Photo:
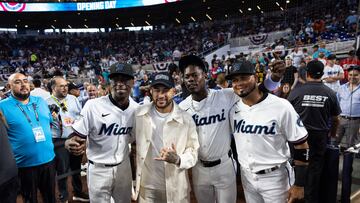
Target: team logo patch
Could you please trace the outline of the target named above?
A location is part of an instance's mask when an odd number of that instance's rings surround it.
[[[117,64],[116,67],[116,72],[122,72],[123,71],[125,67],[124,64]]]
[[[298,126],[303,127],[304,127],[304,125],[299,115],[297,120],[298,121],[296,121]]]
[[[267,41],[268,36],[267,34],[264,34],[260,35],[250,36],[249,39],[254,45],[259,45],[265,43],[266,39]]]
[[[161,80],[159,79],[166,80],[170,80],[168,76],[166,75],[158,74],[160,75],[156,75],[154,79],[157,80]]]
[[[26,3],[15,3],[13,2],[9,3],[11,2],[7,3],[4,2],[0,3],[0,5],[4,11],[13,12],[21,12],[25,9],[26,5]]]

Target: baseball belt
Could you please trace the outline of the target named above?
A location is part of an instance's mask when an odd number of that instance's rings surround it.
[[[220,164],[223,160],[223,162],[230,157],[231,157],[232,153],[230,149],[228,153],[229,154],[224,155],[219,159],[212,161],[205,161],[200,159],[201,164],[205,167],[213,167]]]
[[[91,160],[88,160],[89,163],[95,165],[93,166],[104,167],[114,167],[120,165],[122,162],[115,164],[106,164],[96,163]]]

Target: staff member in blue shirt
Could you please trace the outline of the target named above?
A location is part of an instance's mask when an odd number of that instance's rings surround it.
[[[18,174],[21,186],[20,191],[25,202],[37,203],[37,188],[42,193],[43,202],[50,203],[55,203],[55,170],[53,160],[55,156],[53,142],[52,144],[50,125],[52,118],[47,104],[41,97],[30,96],[30,85],[27,77],[20,73],[15,73],[10,76],[8,80],[12,94],[6,99],[0,102],[0,110],[3,114],[8,125],[7,131],[9,139],[15,158],[18,169]]]
[[[349,147],[355,144],[360,143],[359,133],[360,121],[360,66],[350,66],[348,69],[349,82],[340,86],[340,87],[337,93],[337,97],[339,101],[341,110],[342,110],[339,127],[337,133],[339,143],[345,135],[346,138],[345,147]]]

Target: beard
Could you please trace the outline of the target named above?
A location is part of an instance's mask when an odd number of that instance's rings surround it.
[[[256,83],[254,83],[252,87],[247,91],[246,90],[240,91],[239,95],[238,96],[242,98],[246,97],[247,96],[256,89]]]
[[[164,105],[160,106],[158,105],[158,101],[155,102],[156,107],[159,109],[164,109],[170,105],[172,104],[172,100],[170,100],[166,101],[166,103]]]
[[[13,92],[13,95],[20,100],[23,101],[29,98],[30,94],[30,92],[29,92],[26,94],[17,93]]]

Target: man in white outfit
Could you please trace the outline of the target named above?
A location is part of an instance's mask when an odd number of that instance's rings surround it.
[[[154,77],[150,86],[150,91],[152,98],[152,102],[139,107],[135,114],[136,126],[135,130],[136,138],[136,161],[137,165],[136,186],[136,197],[139,197],[139,203],[186,203],[190,202],[190,185],[187,170],[195,165],[197,161],[198,149],[199,148],[198,137],[195,124],[189,114],[183,110],[181,110],[173,100],[174,92],[174,81],[168,73],[157,73]]]

